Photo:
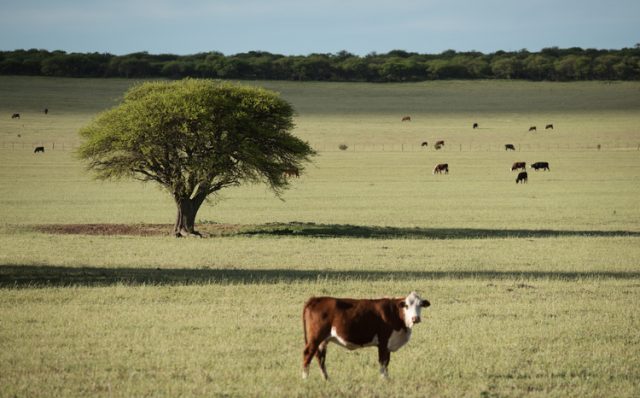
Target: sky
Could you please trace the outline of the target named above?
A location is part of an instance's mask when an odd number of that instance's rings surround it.
[[[633,47],[640,42],[640,0],[396,0],[392,1],[364,0],[134,0],[0,0],[0,50],[6,51],[31,48],[72,52],[95,52],[121,55],[141,51],[157,54],[168,53],[182,55],[216,51],[229,55],[251,51],[264,51],[286,55],[307,55],[313,53],[336,53],[344,50],[359,55],[397,50],[433,54],[448,50],[492,52],[521,50],[538,51],[545,47],[615,49]]]

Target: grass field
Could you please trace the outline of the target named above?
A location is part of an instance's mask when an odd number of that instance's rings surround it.
[[[390,85],[253,82],[278,91],[297,108],[296,133],[321,152],[280,201],[260,185],[227,190],[198,212],[200,227],[215,236],[198,240],[179,240],[166,236],[56,234],[42,232],[41,226],[76,224],[170,224],[175,211],[171,198],[158,187],[131,182],[95,182],[70,150],[78,143],[77,130],[120,97],[134,81],[0,77],[0,396],[401,396],[639,396],[640,388],[640,319],[637,314],[640,290],[640,83],[438,82]],[[302,303],[311,295],[366,297],[405,295],[415,289],[432,303],[407,346],[391,356],[390,380],[379,380],[376,350],[347,351],[330,345],[327,361],[331,382],[323,382],[315,362],[308,381],[300,378],[303,342],[301,320]],[[514,161],[549,161],[551,172],[529,172],[529,183],[515,185]],[[450,175],[432,175],[434,163],[449,162]],[[431,148],[436,138],[447,141],[442,152]],[[44,155],[32,153],[35,144],[47,147]],[[504,152],[505,143],[514,143],[519,151]],[[346,152],[336,149],[342,142],[350,147]],[[402,115],[411,115],[412,122],[400,122]],[[553,122],[553,132],[542,128]],[[21,112],[20,121],[9,117]]]

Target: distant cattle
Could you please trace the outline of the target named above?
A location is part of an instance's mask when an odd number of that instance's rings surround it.
[[[20,115],[19,113],[15,113],[13,114],[12,114],[11,118],[14,119],[20,119]]]
[[[511,171],[514,171],[520,169],[525,170],[526,168],[526,162],[514,162],[511,167]]]
[[[405,298],[357,299],[326,297],[312,297],[305,303],[302,316],[305,346],[303,353],[303,378],[307,378],[310,364],[315,355],[324,379],[328,379],[325,363],[328,343],[332,342],[350,350],[368,347],[377,347],[380,367],[380,375],[387,378],[390,353],[398,350],[408,342],[414,325],[421,322],[421,309],[430,306],[430,302],[420,297],[416,292],[412,292]]]
[[[44,114],[47,115],[49,111],[48,108],[45,108],[44,110]]]
[[[535,126],[531,126],[528,131],[537,131],[537,127]]]
[[[475,129],[479,128],[479,124],[477,123],[473,123],[473,129]]]
[[[516,184],[519,183],[527,183],[528,177],[528,175],[526,171],[524,171],[519,173],[516,179]]]
[[[545,129],[554,129],[553,124],[547,124],[545,127]]]
[[[433,172],[433,174],[440,174],[444,172],[446,174],[448,174],[449,170],[447,162],[443,164],[438,164],[434,167]]]
[[[406,116],[402,117],[401,121],[403,122],[406,121],[411,121],[411,117],[409,116]]]
[[[505,144],[505,150],[515,150],[515,148],[513,144]]]
[[[442,145],[437,144],[435,145],[434,146],[435,150],[440,150],[442,147]]]
[[[291,168],[283,171],[283,173],[285,177],[299,177],[299,169],[295,168]]]
[[[445,141],[443,140],[438,140],[440,141],[436,141],[435,145],[438,146],[443,146],[445,145]]]
[[[422,142],[421,145],[422,147],[426,147],[428,146],[428,142],[426,141],[424,142]]]
[[[42,152],[43,154],[45,151],[45,150],[44,146],[37,146],[36,148],[35,146],[34,153]]]
[[[536,163],[531,164],[530,168],[537,170],[542,169],[548,171],[550,171],[549,164],[548,162],[534,162]]]

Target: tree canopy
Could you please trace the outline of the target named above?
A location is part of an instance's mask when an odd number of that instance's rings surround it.
[[[0,51],[0,74],[11,75],[34,75],[76,77],[118,77],[133,78],[154,77],[175,78],[194,77],[201,78],[321,81],[399,82],[444,79],[515,79],[561,81],[590,80],[640,80],[640,46],[613,50],[548,47],[536,53],[525,50],[506,52],[501,50],[487,55],[477,51],[459,52],[448,50],[438,54],[423,54],[398,50],[392,50],[385,54],[372,53],[362,57],[343,51],[333,54],[312,54],[305,56],[288,56],[257,51],[227,55],[215,51],[190,55],[156,54],[141,52],[124,55],[93,53],[71,53],[33,49],[27,50]]]
[[[187,79],[173,82],[148,82],[134,86],[125,95],[121,104],[102,113],[87,126],[80,130],[80,134],[85,140],[77,152],[99,179],[131,178],[159,183],[174,197],[178,210],[174,231],[177,236],[197,234],[194,224],[197,211],[208,196],[224,188],[245,183],[265,183],[279,196],[288,185],[287,172],[293,169],[299,173],[315,153],[307,143],[292,135],[294,110],[290,104],[273,92],[259,88],[199,79]]]

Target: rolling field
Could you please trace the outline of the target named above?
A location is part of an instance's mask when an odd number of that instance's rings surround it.
[[[77,130],[102,110],[112,105],[134,81],[0,77],[0,396],[483,396],[639,396],[640,388],[640,319],[637,312],[640,290],[640,83],[539,83],[499,81],[368,84],[253,82],[282,93],[296,108],[296,133],[320,152],[280,201],[262,186],[246,186],[224,191],[198,212],[198,225],[210,238],[178,240],[162,233],[149,236],[105,233],[95,235],[46,233],[42,226],[63,228],[69,224],[171,224],[176,213],[170,196],[154,185],[131,182],[95,182],[71,150],[78,142]],[[301,380],[302,341],[301,306],[310,295],[366,297],[407,295],[413,289],[431,301],[409,343],[391,357],[389,381],[379,379],[376,349],[348,351],[331,344],[326,362],[331,380],[325,384],[314,361],[308,381]],[[551,172],[529,170],[529,184],[515,184],[514,161],[549,161]],[[432,175],[434,164],[448,162],[450,175]],[[432,149],[436,139],[447,141],[442,151]],[[33,154],[34,145],[45,145],[46,154]],[[518,151],[503,151],[506,143],[513,143]],[[400,122],[403,115],[411,115],[412,122]]]

